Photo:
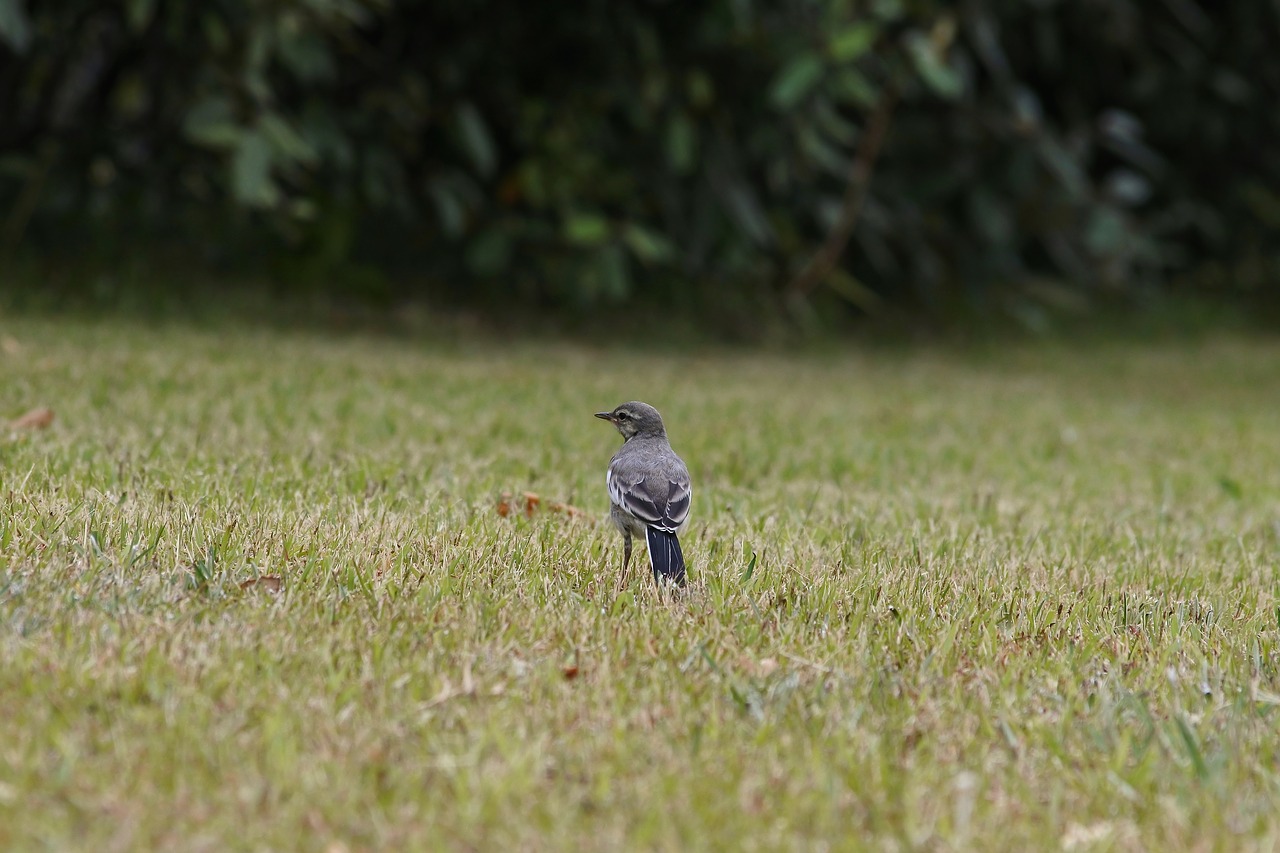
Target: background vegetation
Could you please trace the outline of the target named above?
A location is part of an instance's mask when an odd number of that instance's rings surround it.
[[[184,267],[236,272],[267,269],[281,286],[374,298],[418,294],[486,307],[521,304],[561,310],[644,301],[732,326],[783,309],[803,323],[900,310],[914,316],[1010,315],[1034,327],[1045,312],[1113,302],[1142,306],[1170,291],[1274,307],[1280,266],[1280,112],[1280,9],[1266,0],[1210,4],[1187,0],[945,3],[928,0],[724,0],[694,4],[601,0],[546,7],[513,0],[321,0],[182,2],[175,0],[0,0],[0,243],[10,257],[90,257],[112,263],[166,253]]]

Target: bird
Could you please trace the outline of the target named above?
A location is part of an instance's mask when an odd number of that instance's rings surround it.
[[[606,475],[606,485],[611,504],[610,518],[624,538],[624,577],[628,569],[632,551],[632,537],[644,537],[655,581],[661,589],[664,582],[684,587],[686,577],[685,562],[678,535],[688,520],[692,496],[689,473],[685,463],[671,448],[660,413],[651,405],[637,401],[623,403],[610,411],[595,413],[595,417],[611,422],[623,437],[623,445],[611,458]]]

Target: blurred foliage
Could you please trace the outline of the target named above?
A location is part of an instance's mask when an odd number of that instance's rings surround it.
[[[126,254],[145,241],[171,241],[200,264],[234,266],[263,261],[306,288],[424,289],[482,304],[499,300],[566,308],[649,299],[695,314],[789,309],[796,318],[825,319],[897,306],[930,314],[1008,312],[1035,326],[1044,310],[1081,307],[1101,298],[1136,299],[1171,288],[1266,296],[1280,282],[1280,55],[1280,7],[1268,0],[1209,5],[1190,0],[995,0],[957,4],[927,0],[720,0],[698,4],[637,0],[545,5],[499,0],[212,0],[200,4],[173,0],[0,0],[0,248],[67,251],[97,245]],[[851,236],[811,289],[795,282],[845,219]],[[872,164],[861,146],[878,111],[889,129],[883,150]]]

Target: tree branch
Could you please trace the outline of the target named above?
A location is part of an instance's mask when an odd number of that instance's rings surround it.
[[[853,232],[873,174],[875,165],[887,134],[897,99],[896,86],[890,85],[885,91],[870,118],[851,165],[849,178],[839,218],[817,253],[787,287],[791,295],[805,296],[827,277],[840,259]]]

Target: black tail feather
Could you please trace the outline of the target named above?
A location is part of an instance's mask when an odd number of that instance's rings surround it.
[[[680,543],[676,534],[649,527],[646,532],[649,557],[656,581],[661,587],[661,581],[665,580],[678,586],[684,586],[686,578],[685,563]]]

